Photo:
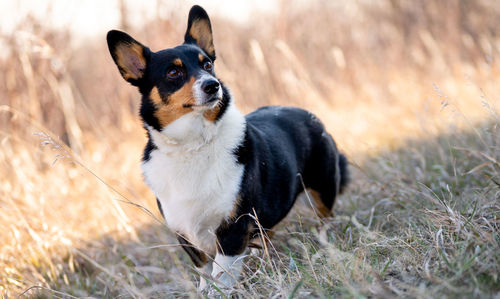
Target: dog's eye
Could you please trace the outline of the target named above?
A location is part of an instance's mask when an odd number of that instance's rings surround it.
[[[173,80],[180,78],[183,74],[182,71],[177,68],[172,68],[167,71],[167,78]]]
[[[205,70],[209,72],[211,72],[213,68],[213,66],[211,62],[209,61],[205,61],[203,65],[204,70]]]

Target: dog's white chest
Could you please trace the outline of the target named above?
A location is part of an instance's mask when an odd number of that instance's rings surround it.
[[[242,141],[243,130],[239,128],[238,130],[222,125],[218,132],[218,136],[202,147],[193,151],[187,151],[165,152],[158,149],[151,152],[150,159],[142,164],[143,173],[147,184],[154,192],[161,204],[167,225],[173,230],[182,234],[194,245],[208,252],[215,253],[216,249],[215,234],[216,230],[223,220],[233,211],[243,173],[243,166],[237,162],[232,150]]]

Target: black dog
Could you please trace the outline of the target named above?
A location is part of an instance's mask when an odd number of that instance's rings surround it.
[[[144,153],[142,165],[145,180],[157,197],[158,205],[169,227],[177,232],[179,240],[195,265],[227,286],[232,286],[240,274],[243,255],[250,240],[258,235],[257,219],[263,229],[270,229],[287,215],[305,185],[315,199],[316,206],[322,216],[328,216],[336,198],[348,181],[347,159],[337,151],[335,143],[322,124],[313,114],[301,109],[289,107],[264,107],[244,116],[236,109],[230,92],[215,75],[213,63],[216,59],[210,21],[206,12],[198,5],[190,10],[184,44],[155,53],[121,31],[110,31],[107,36],[109,50],[123,78],[137,87],[142,95],[140,113],[149,138]],[[199,287],[203,288],[206,282],[202,279]]]

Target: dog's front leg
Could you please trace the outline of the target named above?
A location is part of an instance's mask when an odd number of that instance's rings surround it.
[[[233,222],[227,222],[220,226],[217,231],[217,253],[213,264],[212,277],[222,283],[222,287],[230,288],[234,286],[240,275],[242,269],[244,254],[249,241],[251,225],[248,219],[241,218]]]
[[[200,274],[200,282],[198,288],[201,291],[205,289],[207,285],[207,282],[203,275],[207,276],[211,274],[212,270],[212,263],[208,263],[207,256],[206,254],[196,248],[185,238],[179,234],[177,236],[178,241],[189,256],[198,270]]]
[[[208,284],[208,280],[204,277],[210,277],[213,268],[212,263],[207,263],[207,264],[202,267],[203,268],[198,268],[199,274],[200,272],[200,282],[198,288],[199,291],[202,291],[206,289]]]

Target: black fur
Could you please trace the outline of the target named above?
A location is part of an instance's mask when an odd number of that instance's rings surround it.
[[[159,209],[162,216],[163,217],[164,217],[164,213],[160,202],[158,198],[156,198],[156,200],[158,208]]]
[[[149,133],[149,131],[147,131],[148,141],[145,147],[143,154],[142,161],[147,161],[150,159],[150,155],[152,151],[157,149],[157,147],[153,142]]]
[[[341,176],[339,193],[342,193],[347,186],[350,181],[350,174],[348,170],[348,161],[346,157],[342,154],[339,154],[339,160],[340,176],[340,178]]]
[[[328,134],[320,121],[311,113],[298,108],[274,106],[267,106],[259,109],[246,116],[247,125],[245,137],[242,143],[235,151],[235,155],[239,163],[244,164],[245,170],[240,192],[241,200],[235,217],[236,221],[222,224],[221,229],[217,231],[218,240],[225,255],[231,255],[240,254],[247,244],[248,240],[247,234],[254,235],[259,231],[250,215],[256,214],[260,225],[265,229],[270,229],[285,217],[293,205],[298,194],[304,190],[304,186],[318,192],[322,201],[328,209],[332,208],[335,198],[347,182],[347,161],[343,155],[339,155],[333,138]],[[248,230],[249,226],[253,226],[252,230]]]
[[[223,255],[232,256],[240,254],[245,250],[252,234],[252,228],[254,227],[254,223],[250,219],[246,217],[247,218],[233,219],[228,221],[224,221],[219,227],[216,232],[217,240],[217,250],[223,254]]]

